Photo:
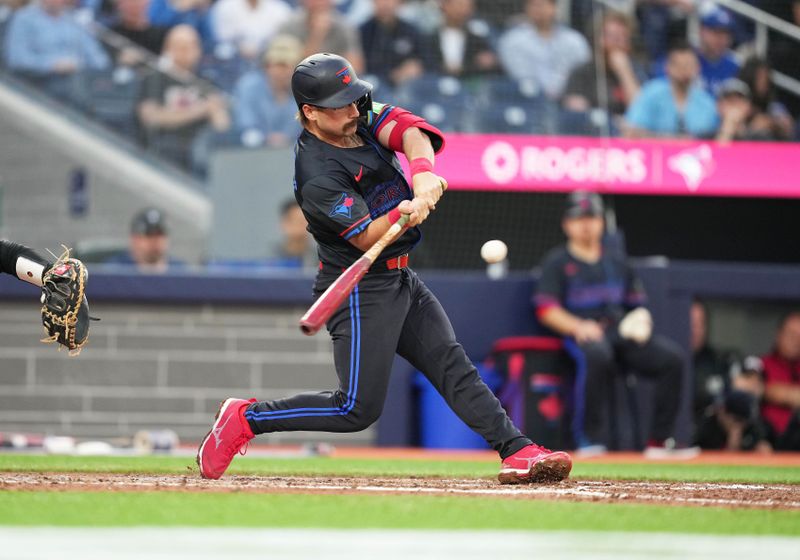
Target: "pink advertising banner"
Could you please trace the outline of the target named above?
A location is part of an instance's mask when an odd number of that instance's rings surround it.
[[[466,135],[452,134],[447,136],[446,150],[437,157],[436,172],[445,177],[453,190],[552,191],[567,191],[581,188],[611,193],[628,194],[756,197],[800,197],[800,144],[756,143],[721,144],[711,141],[629,140],[568,137],[543,137],[500,135]]]

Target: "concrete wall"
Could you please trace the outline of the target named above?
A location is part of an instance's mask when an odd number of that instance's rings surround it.
[[[772,351],[780,318],[789,311],[800,307],[799,302],[774,302],[761,300],[739,301],[725,301],[713,300],[707,302],[709,318],[709,340],[715,347],[725,349],[734,349],[743,354],[763,355]]]
[[[118,146],[113,139],[89,127],[84,129],[48,108],[27,102],[28,112],[18,112],[11,103],[20,99],[20,94],[9,88],[0,79],[0,178],[0,235],[28,245],[42,252],[47,248],[58,253],[61,242],[74,248],[78,242],[87,240],[126,246],[130,221],[137,211],[147,205],[159,206],[166,210],[171,228],[173,252],[176,256],[189,262],[198,262],[206,252],[209,216],[190,211],[190,207],[202,207],[208,214],[208,204],[203,194],[197,192],[189,179],[184,183],[181,178],[144,163],[129,146]],[[70,213],[68,196],[71,174],[78,169],[85,170],[88,199],[88,209],[85,215],[76,217]],[[91,150],[90,143],[80,141],[89,136],[115,155],[114,161]],[[155,181],[167,178],[175,186],[169,189],[154,188]],[[143,174],[131,175],[144,166],[153,182],[142,181]],[[193,206],[179,204],[182,199],[197,202]],[[74,141],[63,141],[62,136]]]
[[[296,325],[302,309],[102,304],[92,305],[92,312],[103,320],[93,325],[89,346],[77,357],[70,358],[54,346],[38,342],[42,335],[36,302],[3,302],[0,308],[0,430],[94,437],[130,436],[140,429],[174,429],[184,441],[200,440],[208,430],[221,400],[230,396],[265,399],[281,397],[303,391],[336,389],[330,340],[324,333],[312,338],[302,335]],[[264,435],[259,440],[265,443],[326,442],[359,445],[373,442],[375,428],[356,434],[285,433]]]
[[[207,192],[214,209],[210,239],[209,256],[213,259],[229,260],[233,259],[256,260],[274,256],[274,249],[281,239],[279,211],[284,201],[293,198],[294,153],[292,148],[279,149],[237,150],[219,150],[212,155],[209,172]]]

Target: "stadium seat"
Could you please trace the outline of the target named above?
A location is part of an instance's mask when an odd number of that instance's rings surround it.
[[[548,110],[549,104],[542,100],[534,100],[527,103],[507,103],[503,102],[483,109],[478,113],[478,127],[480,132],[492,133],[525,134],[535,134],[544,135],[550,133],[551,114]]]
[[[471,123],[469,114],[470,98],[464,89],[460,81],[452,77],[430,76],[426,76],[404,85],[397,90],[397,103],[412,112],[421,116],[445,132],[468,131],[476,127]]]
[[[87,263],[92,263],[96,264],[105,262],[112,257],[116,257],[125,254],[128,249],[127,241],[102,238],[91,238],[82,240],[77,242],[74,247],[73,256]]]
[[[532,80],[522,80],[518,81],[507,77],[499,77],[483,81],[478,91],[481,101],[488,104],[495,102],[514,102],[518,103],[542,98],[542,94],[541,90],[536,82]]]
[[[553,134],[557,127],[555,103],[544,96],[536,83],[530,80],[516,81],[509,78],[502,77],[483,81],[475,92],[478,120],[478,131],[488,133],[494,132],[503,133],[532,134],[548,135]]]
[[[605,136],[609,134],[610,129],[610,136],[617,136],[619,133],[616,127],[611,122],[609,131],[606,128],[607,114],[601,110],[596,110],[584,112],[579,112],[563,109],[559,111],[558,133],[570,136]]]
[[[241,76],[255,67],[254,63],[246,60],[234,53],[229,53],[221,49],[217,48],[214,53],[205,57],[202,61],[198,73],[199,77],[206,79],[227,93],[232,93],[236,84]]]
[[[141,78],[134,69],[126,67],[119,67],[108,71],[95,71],[86,73],[86,83],[91,101],[88,105],[88,109],[94,117],[111,128],[131,139],[135,138],[137,128],[135,108],[141,82]]]
[[[395,103],[395,95],[391,83],[373,74],[366,74],[359,77],[373,85],[372,96],[373,100],[380,103]]]
[[[480,112],[479,125],[479,129],[483,132],[510,133],[523,134],[530,133],[533,122],[531,116],[524,106],[517,105],[501,105],[485,109]]]

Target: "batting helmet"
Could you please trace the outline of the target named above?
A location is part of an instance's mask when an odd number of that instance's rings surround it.
[[[597,193],[585,191],[572,191],[567,197],[564,215],[564,218],[577,218],[587,216],[592,216],[597,217],[603,215],[604,209],[602,198]]]
[[[319,53],[307,57],[296,66],[292,78],[292,92],[299,109],[305,104],[328,108],[342,107],[358,101],[359,109],[369,101],[373,86],[369,83],[358,78],[349,61],[338,55],[327,53]]]

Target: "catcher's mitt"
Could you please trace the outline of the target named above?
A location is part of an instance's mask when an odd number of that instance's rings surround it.
[[[87,300],[85,296],[85,288],[88,277],[88,273],[84,264],[79,260],[70,257],[67,251],[42,277],[43,282],[41,302],[43,303],[41,310],[44,329],[48,336],[42,342],[56,342],[66,347],[69,351],[70,356],[78,355],[88,340],[89,324],[90,320]]]

